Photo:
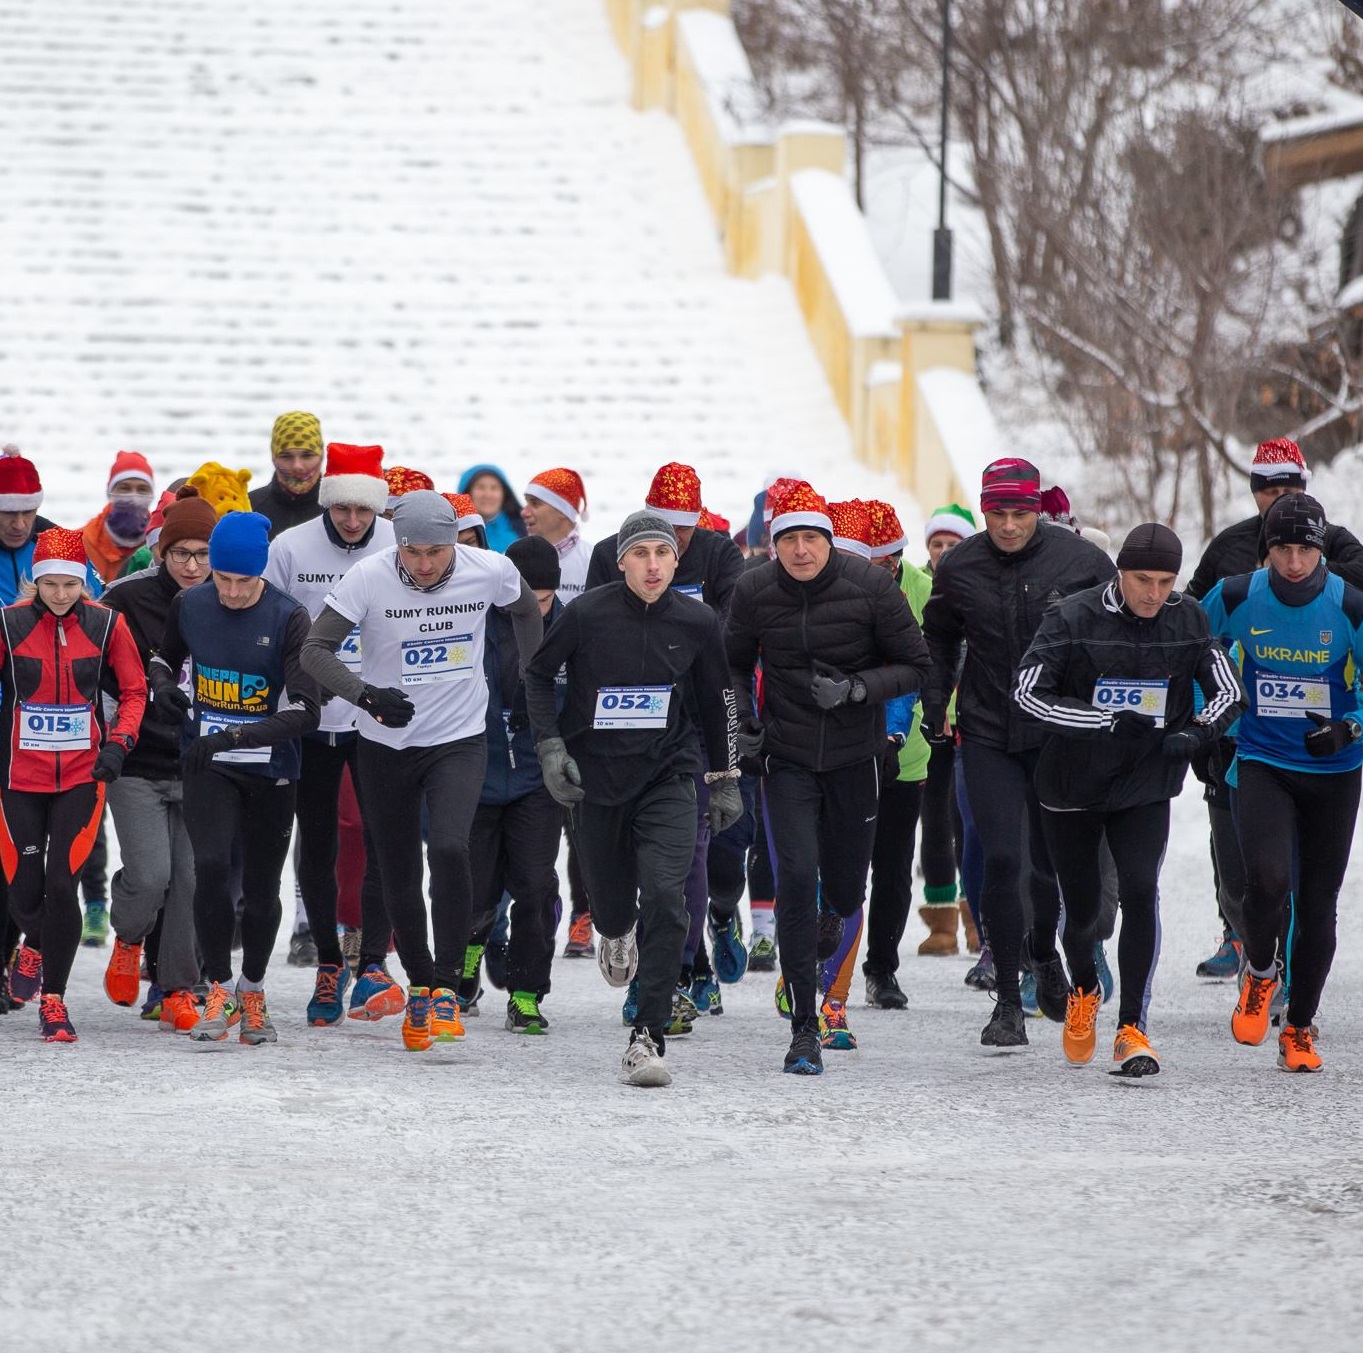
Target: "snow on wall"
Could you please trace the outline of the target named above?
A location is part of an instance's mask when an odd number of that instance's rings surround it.
[[[730,17],[712,11],[686,10],[676,16],[677,39],[686,51],[706,93],[716,125],[728,145],[770,140],[773,131],[764,121],[750,63]]]
[[[936,428],[948,458],[961,484],[972,490],[980,484],[984,468],[1003,453],[1003,442],[992,412],[977,379],[969,374],[953,368],[931,368],[920,373],[917,380],[917,390]]]

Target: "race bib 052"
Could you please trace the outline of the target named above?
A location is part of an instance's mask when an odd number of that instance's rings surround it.
[[[672,690],[670,686],[603,687],[599,689],[595,708],[593,728],[597,730],[618,730],[661,729],[666,728]]]

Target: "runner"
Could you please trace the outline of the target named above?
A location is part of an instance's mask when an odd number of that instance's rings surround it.
[[[339,800],[342,776],[348,766],[357,785],[357,709],[347,700],[334,697],[322,707],[318,729],[303,736],[296,804],[298,825],[297,874],[310,933],[317,950],[317,974],[306,1016],[310,1025],[329,1026],[340,1023],[351,978],[338,935],[336,866],[340,843]],[[379,516],[387,504],[388,488],[382,469],[383,447],[330,443],[326,450],[326,468],[317,488],[321,515],[274,537],[264,578],[307,608],[310,619],[316,619],[337,582],[360,561],[393,548],[393,526]],[[386,913],[375,846],[368,828],[362,830],[366,864],[360,896],[362,917],[357,982],[349,1004],[351,1018],[376,1019],[403,1012],[402,991],[384,969],[391,932]],[[358,629],[353,629],[342,644],[341,661],[356,674],[363,669]],[[361,820],[366,820],[364,799],[360,798]]]
[[[1207,547],[1185,591],[1200,601],[1220,579],[1254,572],[1267,557],[1263,537],[1264,515],[1278,496],[1305,493],[1311,476],[1298,445],[1289,439],[1276,439],[1259,443],[1251,466],[1249,482],[1257,513],[1223,530]],[[1218,979],[1239,978],[1243,959],[1243,946],[1231,918],[1243,905],[1245,887],[1244,868],[1230,806],[1232,790],[1225,776],[1235,757],[1235,741],[1226,738],[1199,758],[1193,768],[1203,782],[1210,826],[1210,846],[1222,933],[1217,949],[1197,965],[1197,976]],[[1355,586],[1363,588],[1363,545],[1345,528],[1332,524],[1327,527],[1323,554],[1328,568]],[[1285,942],[1290,919],[1290,906],[1281,931]],[[1275,1024],[1283,992],[1275,994]]]
[[[783,1066],[797,1075],[822,1073],[816,962],[836,951],[846,919],[855,916],[862,905],[873,849],[879,797],[879,769],[887,738],[883,702],[916,689],[928,671],[927,649],[907,603],[891,577],[868,561],[835,554],[827,504],[806,482],[785,490],[773,505],[771,533],[777,558],[744,574],[735,589],[725,638],[729,664],[739,688],[739,718],[754,718],[753,671],[761,662],[763,689],[761,754],[764,758],[764,806],[776,863],[777,922],[781,967],[792,1015],[792,1041]]]
[[[300,738],[319,727],[317,686],[301,666],[301,650],[309,628],[306,609],[263,577],[268,561],[270,520],[260,513],[231,512],[217,521],[209,540],[210,585],[188,588],[173,599],[163,641],[150,669],[154,701],[189,715],[182,733],[183,812],[194,855],[196,932],[209,989],[199,1020],[188,1034],[193,1041],[222,1041],[240,1023],[239,1041],[252,1046],[278,1041],[265,999],[264,978],[281,919],[280,878],[289,848],[301,761]],[[234,846],[242,859],[242,973],[233,987],[232,937],[236,917],[229,879]],[[187,658],[191,697],[178,682]]]
[[[0,454],[0,606],[12,605],[19,597],[20,589],[25,582],[32,582],[32,561],[38,535],[56,525],[38,513],[44,495],[39,475],[34,463],[22,456],[18,447],[7,443]],[[87,567],[87,587],[97,599],[102,591],[102,581],[92,567]]]
[[[1119,948],[1120,1002],[1111,1073],[1137,1077],[1158,1073],[1160,1059],[1146,1036],[1149,1005],[1159,950],[1158,882],[1169,832],[1170,802],[1179,792],[1192,754],[1217,739],[1247,704],[1232,664],[1209,630],[1206,614],[1173,590],[1183,557],[1179,538],[1163,524],[1146,523],[1130,532],[1117,557],[1118,578],[1064,599],[1047,611],[1020,666],[1012,698],[1027,717],[1041,721],[1045,730],[1034,778],[1046,841],[1064,899],[1064,947],[1071,977],[1062,1045],[1067,1060],[1080,1065],[1092,1060],[1103,992],[1095,959],[1101,896],[1100,854],[1105,837],[1115,860],[1122,920]],[[1195,717],[1194,682],[1200,685],[1207,703]]]
[[[1357,673],[1363,662],[1363,592],[1327,569],[1324,558],[1329,529],[1322,506],[1304,493],[1280,496],[1263,517],[1268,569],[1217,582],[1203,602],[1214,634],[1242,652],[1242,676],[1251,704],[1239,724],[1234,768],[1236,820],[1246,879],[1242,935],[1247,963],[1231,1025],[1237,1042],[1260,1045],[1268,1033],[1272,995],[1280,982],[1275,961],[1284,909],[1290,892],[1294,903],[1290,940],[1282,942],[1290,979],[1284,1025],[1279,1034],[1278,1066],[1290,1071],[1319,1071],[1323,1063],[1313,1044],[1313,1021],[1335,951],[1337,899],[1348,862],[1358,810],[1363,749]]]
[[[572,469],[554,468],[539,473],[530,482],[525,493],[525,505],[521,514],[529,534],[543,537],[556,547],[559,557],[562,580],[558,596],[566,605],[585,591],[592,547],[579,535],[578,522],[587,518],[587,499],[581,476]]]
[[[984,853],[981,914],[996,966],[997,1005],[980,1039],[984,1046],[1009,1047],[1027,1044],[1018,970],[1024,959],[1035,973],[1041,1010],[1051,1019],[1064,1020],[1070,984],[1054,946],[1060,900],[1046,853],[1039,808],[1031,785],[1041,738],[1040,724],[1025,718],[1010,698],[1014,672],[1048,606],[1066,596],[1109,581],[1116,572],[1109,557],[1070,531],[1039,525],[1040,473],[1027,461],[1009,457],[992,463],[984,470],[981,497],[987,531],[962,542],[938,560],[923,627],[932,656],[932,673],[923,695],[923,718],[930,740],[952,738],[947,707],[956,688],[961,758],[966,789]],[[1019,885],[1024,824],[1029,832],[1034,924],[1025,942]]]
[[[87,561],[80,533],[54,528],[40,535],[33,558],[33,594],[0,612],[0,714],[8,731],[0,751],[0,853],[14,917],[25,936],[11,975],[12,994],[25,1002],[40,993],[40,1035],[46,1043],[77,1041],[65,1004],[66,985],[80,939],[81,915],[77,899],[77,877],[89,851],[104,805],[105,785],[118,777],[133,746],[146,702],[146,683],[134,643],[123,618],[83,596]],[[100,687],[112,684],[117,690],[117,709],[112,725],[106,723]]]
[[[594,922],[601,935],[597,962],[610,985],[625,986],[638,974],[638,1004],[620,1076],[638,1087],[671,1084],[664,1040],[688,927],[684,890],[697,839],[694,774],[703,767],[689,703],[679,689],[690,683],[711,770],[710,827],[721,832],[743,813],[733,746],[734,702],[714,612],[670,591],[679,558],[673,525],[653,513],[641,510],[627,517],[616,537],[623,582],[595,589],[566,607],[526,670],[527,701],[546,788],[571,814],[582,855]],[[567,690],[561,719],[555,701],[556,674],[566,665]]]
[[[302,524],[320,515],[319,488],[323,462],[323,441],[320,423],[316,415],[302,410],[279,414],[274,423],[271,435],[271,452],[273,475],[269,483],[249,493],[250,509],[269,519],[271,539],[283,531]]]
[[[473,916],[469,837],[486,766],[487,684],[482,671],[488,607],[504,607],[513,622],[519,654],[534,653],[543,632],[539,604],[510,561],[490,551],[457,545],[458,518],[449,502],[433,490],[419,490],[399,497],[392,520],[397,544],[363,560],[335,584],[313,626],[305,651],[305,667],[331,692],[359,707],[358,783],[379,862],[384,898],[410,985],[402,1033],[405,1047],[413,1052],[464,1036],[457,998]],[[428,854],[435,953],[430,950],[423,893],[422,802],[429,810]],[[364,675],[351,671],[335,653],[358,626]]]
[[[512,490],[509,481],[497,465],[479,464],[469,468],[460,476],[457,492],[470,495],[483,520],[488,547],[505,554],[510,544],[526,535],[526,526],[521,514],[521,504]]]
[[[105,992],[116,1005],[132,1006],[139,994],[141,964],[144,956],[150,981],[149,1006],[159,1005],[160,1029],[186,1034],[199,1020],[193,988],[201,978],[193,909],[195,882],[192,848],[185,822],[180,756],[182,720],[180,705],[159,700],[147,704],[136,744],[125,764],[122,776],[108,788],[108,799],[119,841],[122,864],[111,880],[111,919],[116,938],[104,980]],[[190,487],[164,511],[159,544],[162,564],[114,583],[105,595],[105,604],[125,618],[145,671],[163,638],[174,599],[184,589],[197,586],[209,576],[209,542],[218,520],[215,510]]]
[[[117,577],[126,561],[144,545],[154,499],[154,477],[150,465],[140,452],[120,451],[115,458],[107,484],[107,504],[81,531],[88,561],[106,585]]]

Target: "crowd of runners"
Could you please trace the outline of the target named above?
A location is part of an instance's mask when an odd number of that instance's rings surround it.
[[[0,934],[0,1010],[54,1044],[77,1041],[66,989],[79,945],[107,948],[106,998],[197,1043],[275,1043],[280,1026],[394,1018],[411,1052],[460,1039],[494,987],[506,993],[505,1029],[544,1036],[553,962],[595,958],[629,1031],[619,1075],[633,1086],[668,1085],[667,1043],[723,1009],[723,987],[765,972],[790,1032],[785,1071],[818,1075],[826,1052],[857,1047],[847,1010],[859,959],[868,1006],[906,1009],[896,970],[921,872],[922,954],[974,954],[965,982],[994,997],[979,1043],[999,1051],[1027,1045],[1029,1015],[1060,1022],[1062,1056],[1079,1065],[1095,1058],[1102,1007],[1116,996],[1111,1073],[1146,1077],[1161,1065],[1148,1029],[1160,943],[1159,882],[1174,800],[1190,770],[1204,786],[1221,941],[1197,973],[1235,983],[1231,1037],[1258,1046],[1276,1025],[1279,1067],[1318,1072],[1316,1010],[1329,970],[1363,773],[1358,673],[1363,660],[1363,546],[1312,498],[1300,449],[1285,439],[1259,445],[1249,480],[1257,511],[1212,540],[1182,592],[1183,545],[1165,525],[1141,522],[1119,543],[1078,522],[1065,495],[1020,458],[988,465],[973,512],[946,504],[911,543],[888,502],[831,501],[803,479],[774,479],[738,531],[705,508],[696,470],[670,462],[612,536],[586,542],[587,488],[573,469],[547,468],[517,491],[495,465],[472,465],[446,493],[423,471],[384,465],[382,447],[324,442],[318,417],[300,410],[274,421],[270,482],[248,494],[249,473],[210,463],[164,487],[143,454],[116,455],[98,514],[76,530],[43,519],[40,466],[10,445],[0,457]],[[280,883],[293,852],[289,963],[316,970],[307,1010],[269,1009],[266,977],[286,911]],[[107,815],[122,863],[108,878]],[[1121,917],[1114,978],[1105,951]]]

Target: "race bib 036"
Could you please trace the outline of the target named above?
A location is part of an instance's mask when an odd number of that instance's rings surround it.
[[[438,639],[421,639],[404,641],[401,648],[402,666],[401,685],[408,686],[433,682],[470,679],[474,673],[472,660],[473,642],[471,634],[444,636]]]
[[[655,686],[611,687],[599,688],[595,709],[593,728],[597,730],[622,730],[661,729],[666,728],[672,690],[669,685]]]
[[[1155,719],[1155,728],[1165,727],[1169,680],[1142,680],[1101,677],[1095,685],[1092,702],[1095,707],[1114,714],[1122,710],[1138,713]]]

